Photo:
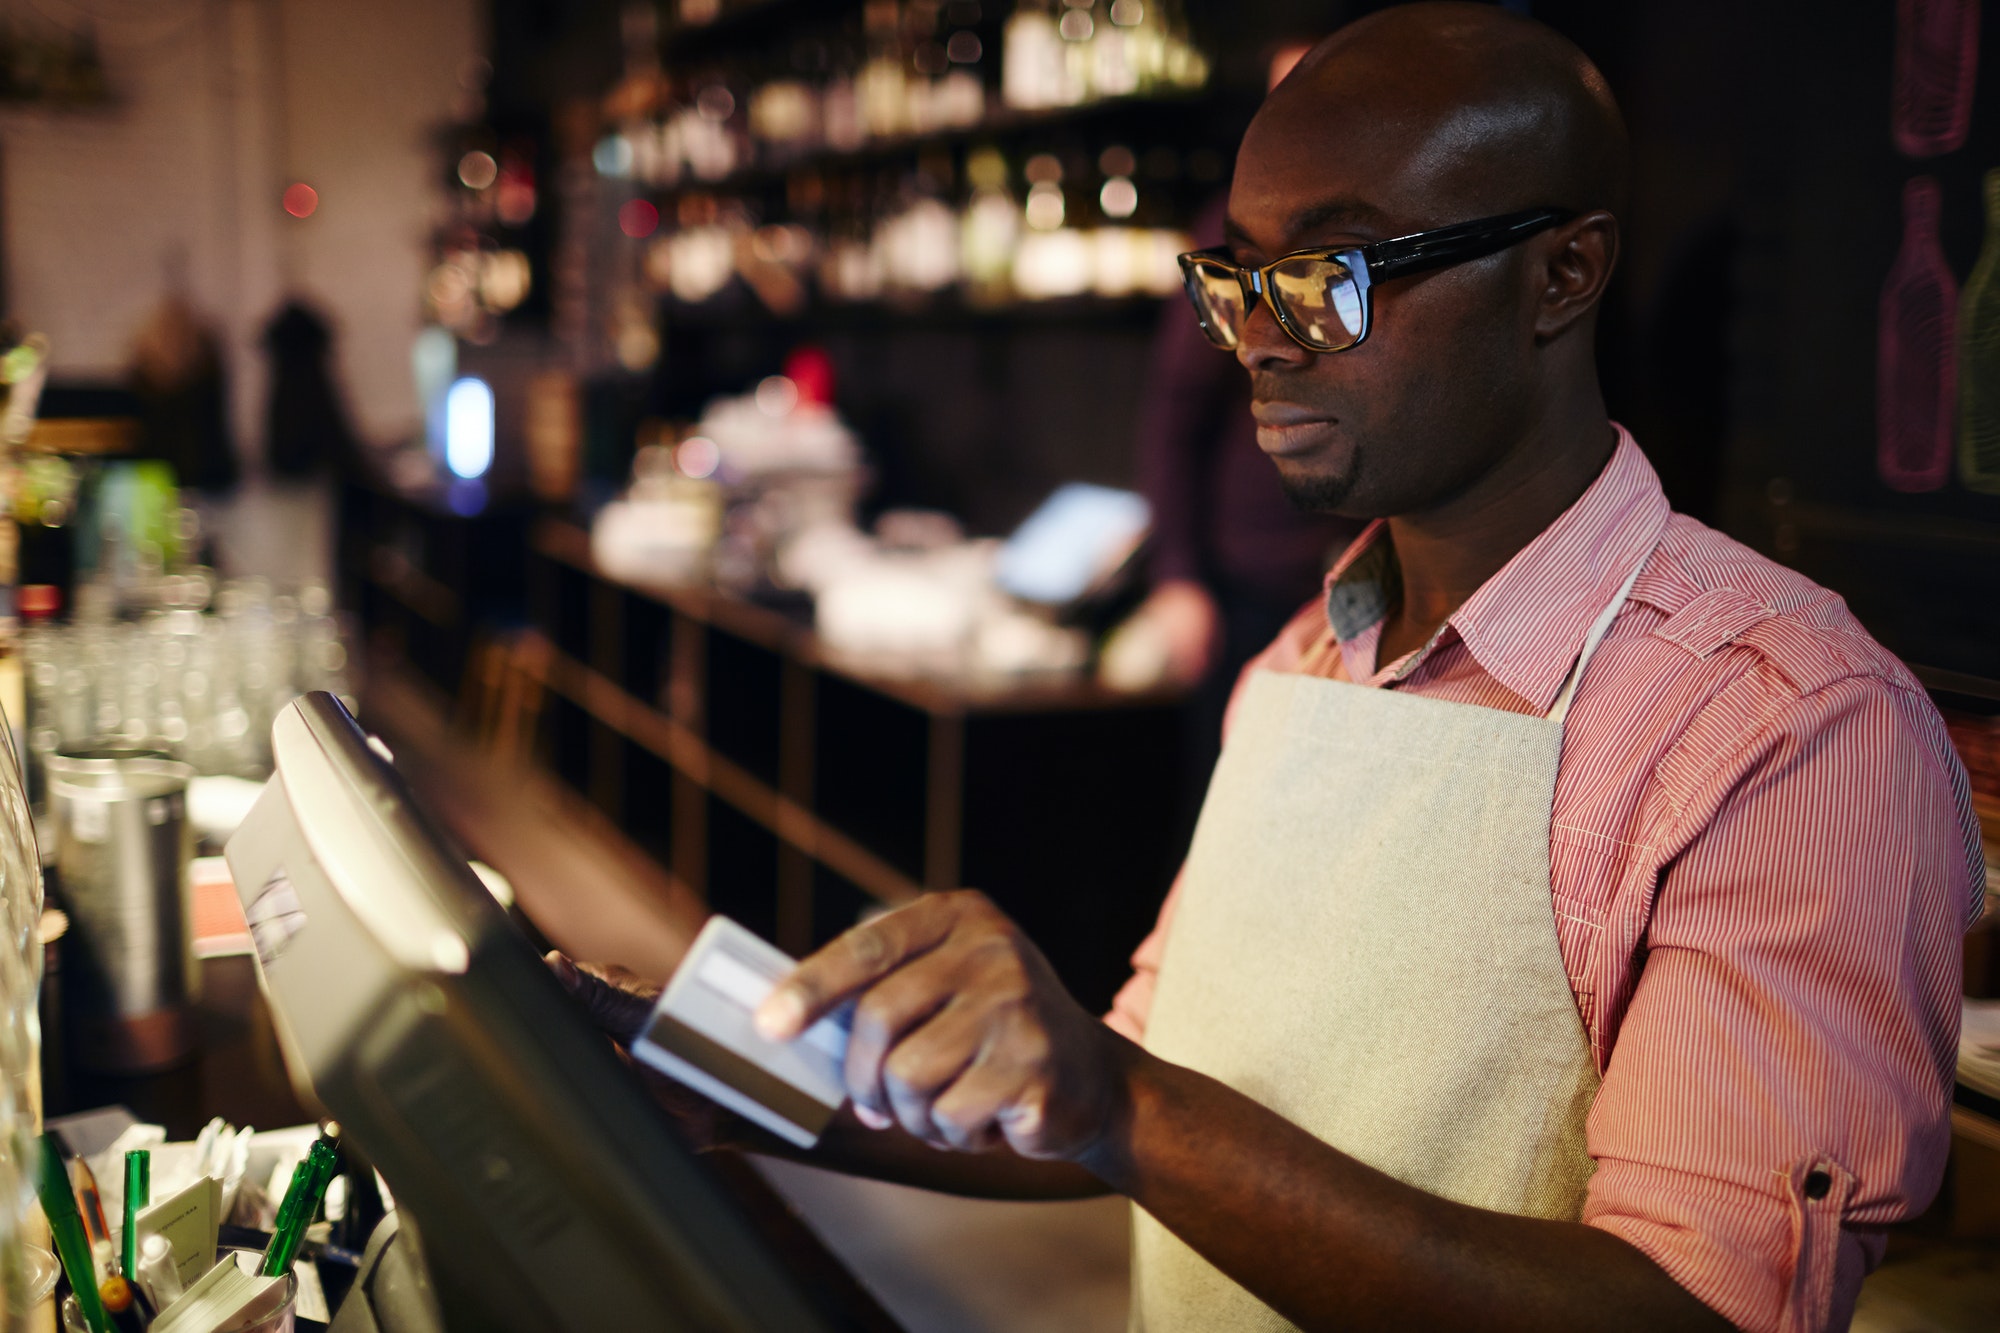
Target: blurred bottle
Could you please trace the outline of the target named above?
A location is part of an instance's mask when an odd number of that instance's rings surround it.
[[[1063,81],[1056,106],[1075,106],[1103,95],[1094,84],[1099,21],[1094,0],[1063,0],[1063,11],[1058,22],[1058,33],[1063,45]]]
[[[967,158],[966,174],[970,195],[960,222],[961,263],[968,301],[977,306],[1000,305],[1012,298],[1011,270],[1023,222],[1021,206],[1009,190],[1009,168],[1005,156],[995,147],[976,148]]]
[[[1892,135],[1899,151],[1913,159],[1935,156],[1962,147],[1970,126],[1978,54],[1979,0],[1898,0],[1892,100]]]
[[[1906,183],[1903,194],[1904,237],[1883,289],[1879,312],[1877,390],[1878,473],[1890,488],[1907,492],[1935,491],[1945,483],[1950,467],[1955,394],[1953,362],[1957,291],[1939,242],[1940,190],[1935,178],[1917,177]]]
[[[910,131],[909,61],[905,57],[900,9],[895,0],[867,0],[863,11],[868,57],[856,80],[856,91],[863,134],[872,138],[894,138]]]
[[[21,462],[14,484],[13,515],[17,530],[16,570],[20,587],[51,590],[34,596],[51,597],[60,611],[73,604],[77,572],[76,512],[80,478],[78,466],[62,455],[34,455]]]
[[[1987,228],[1981,252],[1965,288],[1959,311],[1959,361],[1960,427],[1959,452],[1961,479],[1969,489],[2000,494],[2000,168],[1993,168],[1983,177]]]
[[[1055,13],[1055,0],[1020,0],[1004,29],[1002,69],[1002,98],[1007,106],[1026,111],[1066,105],[1071,100],[1067,60]]]

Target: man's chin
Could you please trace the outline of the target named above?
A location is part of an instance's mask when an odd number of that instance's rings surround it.
[[[1289,502],[1300,512],[1315,514],[1338,514],[1352,492],[1355,479],[1351,471],[1334,474],[1317,473],[1288,467],[1281,461],[1278,468],[1280,484]]]

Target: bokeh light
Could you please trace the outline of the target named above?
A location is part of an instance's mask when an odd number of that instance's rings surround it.
[[[458,164],[457,173],[461,182],[466,188],[476,191],[482,191],[494,184],[499,174],[498,164],[491,154],[477,149],[464,154]]]
[[[695,479],[706,479],[716,472],[720,463],[720,449],[713,440],[702,436],[692,436],[682,442],[676,450],[674,456],[675,464],[683,475]]]
[[[1138,194],[1135,186],[1128,176],[1113,176],[1105,182],[1100,192],[1100,207],[1108,217],[1122,219],[1131,217],[1136,210],[1138,202]]]
[[[600,175],[616,179],[628,178],[633,170],[635,154],[630,140],[623,135],[613,134],[601,138],[592,150],[593,165]]]
[[[317,192],[314,188],[304,182],[296,182],[285,189],[282,200],[284,210],[294,218],[304,218],[309,216],[316,210],[319,200]]]
[[[470,480],[482,477],[491,465],[494,448],[494,397],[489,385],[475,377],[463,377],[453,383],[447,393],[445,412],[445,454],[447,467],[457,477]]]
[[[765,377],[756,387],[754,400],[758,408],[764,415],[776,418],[787,417],[796,407],[800,399],[799,387],[789,378],[783,375]]]
[[[634,239],[642,239],[651,235],[656,231],[659,223],[659,212],[655,205],[645,199],[633,199],[621,206],[618,212],[618,223],[623,234]]]

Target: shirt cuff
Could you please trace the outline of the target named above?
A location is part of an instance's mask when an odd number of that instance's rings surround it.
[[[1630,1242],[1698,1300],[1748,1333],[1790,1333],[1846,1327],[1862,1279],[1881,1257],[1880,1233],[1851,1231],[1841,1226],[1841,1198],[1813,1197],[1808,1180],[1819,1167],[1773,1172],[1768,1191],[1647,1164],[1602,1158],[1591,1182],[1582,1221]],[[1853,1178],[1835,1169],[1832,1180],[1851,1187]]]

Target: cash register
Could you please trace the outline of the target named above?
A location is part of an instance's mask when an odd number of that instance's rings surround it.
[[[275,775],[226,849],[289,1074],[300,1090],[322,1105],[387,1182],[398,1214],[413,1219],[427,1267],[468,1309],[444,1322],[532,1332],[619,1329],[805,1333],[886,1326],[881,1312],[783,1258],[721,1175],[683,1146],[632,1073],[571,1003],[526,938],[413,801],[386,754],[332,695],[314,692],[285,707],[272,726]]]

